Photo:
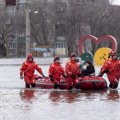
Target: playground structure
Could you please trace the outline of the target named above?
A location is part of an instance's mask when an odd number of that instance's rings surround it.
[[[96,65],[103,65],[105,60],[109,59],[108,58],[108,55],[111,50],[116,51],[117,51],[117,41],[113,36],[109,35],[105,35],[98,38],[92,35],[86,35],[84,36],[80,39],[78,49],[79,47],[79,52],[80,56],[83,61],[90,60],[92,63],[93,61],[93,57],[94,59],[94,61]],[[106,40],[109,40],[111,42],[112,48],[105,47],[101,48],[100,48],[96,51],[94,55],[91,54],[93,53],[90,53],[84,52],[84,42],[88,39],[89,39],[95,43],[97,45],[101,43]]]

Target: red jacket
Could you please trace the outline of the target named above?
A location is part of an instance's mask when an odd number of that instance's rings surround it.
[[[71,74],[77,75],[81,73],[80,70],[79,66],[76,61],[74,61],[70,59],[66,64],[65,71],[68,76],[73,75]]]
[[[41,74],[43,74],[42,69],[38,67],[38,65],[33,61],[34,62],[29,62],[26,60],[22,65],[22,67],[20,69],[20,74],[23,74],[24,72],[24,75],[30,76],[30,77],[34,75],[35,70],[36,70]]]
[[[105,61],[105,62],[102,68],[101,69],[100,74],[104,73],[106,71],[108,78],[110,81],[114,81],[115,79],[119,80],[120,76],[120,60],[109,60]]]
[[[61,67],[60,63],[58,63],[54,62],[54,63],[50,65],[49,70],[49,75],[52,75],[53,77],[53,79],[60,79],[61,75],[64,75],[64,71],[62,65]]]

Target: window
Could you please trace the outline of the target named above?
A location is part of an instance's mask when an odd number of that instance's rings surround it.
[[[65,22],[64,18],[62,17],[58,17],[56,21],[57,24],[64,24]]]
[[[26,3],[26,0],[19,0],[19,3]]]
[[[66,3],[64,2],[59,2],[57,3],[56,4],[56,11],[65,11],[66,5]]]
[[[25,33],[20,32],[19,35],[19,37],[24,37],[25,35]]]
[[[65,43],[63,42],[56,42],[55,47],[56,48],[65,48]]]
[[[12,5],[8,6],[7,7],[7,12],[16,12],[16,6]]]
[[[19,4],[19,10],[25,10],[26,9],[26,5],[24,3],[20,3],[22,4]]]
[[[16,48],[16,44],[14,43],[9,43],[9,49],[15,49]]]

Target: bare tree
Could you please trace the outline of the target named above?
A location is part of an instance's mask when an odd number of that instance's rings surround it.
[[[58,17],[63,17],[63,18],[65,22],[64,24],[60,24],[60,27],[64,26],[65,27],[64,31],[60,30],[61,34],[64,32],[65,34],[67,45],[68,50],[68,55],[72,52],[76,52],[77,54],[77,44],[79,40],[82,36],[86,34],[87,35],[90,33],[95,36],[98,37],[102,36],[106,34],[110,34],[116,37],[116,38],[120,38],[120,33],[117,31],[120,31],[120,27],[119,23],[120,17],[117,15],[120,13],[115,14],[111,12],[111,6],[109,5],[107,6],[94,4],[90,3],[92,2],[84,3],[79,2],[82,0],[69,0],[68,2],[64,1],[67,3],[67,7],[65,13],[64,11],[64,15]],[[38,47],[39,46],[43,46],[54,45],[55,35],[55,27],[59,27],[55,25],[57,17],[55,13],[56,12],[55,7],[55,3],[53,2],[48,2],[43,0],[38,2],[33,2],[30,7],[31,11],[30,13],[31,27],[31,37],[32,42],[36,42]],[[23,17],[20,19],[18,17],[18,22],[19,30],[21,31],[25,30],[25,16],[21,16]],[[110,46],[112,45],[108,42],[103,42],[105,43],[102,43],[96,47],[95,43],[92,43],[92,53],[94,53],[99,47],[106,46]],[[0,38],[1,39],[6,41],[5,37]],[[38,14],[34,14],[35,11],[38,11]],[[89,29],[88,31],[86,26],[89,26],[90,30]],[[3,27],[9,27],[4,23],[5,24],[1,24],[6,26]],[[0,22],[3,22],[5,20],[1,20]],[[6,36],[4,32],[3,36]],[[119,12],[119,6],[117,9],[118,9]],[[4,45],[6,44],[4,41]],[[2,29],[0,32],[3,31]],[[8,28],[7,31],[9,31]],[[0,37],[2,36],[1,34]]]
[[[78,48],[77,44],[78,39],[79,40],[82,33],[81,28],[81,22],[82,24],[81,20],[82,16],[81,15],[81,8],[80,4],[76,1],[74,1],[70,0],[69,3],[69,8],[66,15],[66,37],[68,50],[68,54],[69,56],[71,52],[73,52],[77,53],[77,46]]]
[[[31,13],[33,12],[29,13],[32,15],[30,16],[31,22],[31,36],[34,40],[35,41],[36,41],[38,46],[47,46],[55,41],[53,41],[54,39],[55,34],[54,26],[55,16],[54,12],[56,12],[52,9],[54,9],[53,5],[55,4],[45,3],[43,2],[45,1],[41,2],[41,4],[38,4],[34,3],[34,5],[31,5],[31,11],[36,11],[37,9],[37,14]]]
[[[11,27],[10,22],[6,17],[4,13],[1,17],[0,15],[0,41],[1,55],[3,56],[7,56],[8,53],[9,45],[11,42],[10,40],[9,42],[9,37],[11,37],[10,33],[12,30],[12,25]]]

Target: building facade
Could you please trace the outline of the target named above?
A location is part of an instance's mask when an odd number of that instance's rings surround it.
[[[67,10],[67,5],[66,1],[62,0],[55,0],[55,9],[56,15],[55,30],[55,54],[59,55],[60,56],[66,56],[67,54],[67,50],[66,35],[66,22],[65,17]]]
[[[7,26],[12,30],[8,31],[7,37],[8,41],[8,56],[18,57],[25,56],[26,42],[26,7],[27,3],[29,3],[30,11],[30,17],[31,23],[29,24],[33,25],[30,32],[31,34],[31,46],[33,47],[34,45],[38,47],[41,46],[48,46],[49,43],[52,48],[55,48],[55,54],[57,55],[64,56],[68,55],[68,45],[70,37],[68,37],[68,25],[70,24],[75,26],[77,30],[80,24],[80,29],[79,31],[82,33],[76,32],[75,35],[76,37],[71,38],[76,42],[70,44],[77,44],[81,36],[85,34],[89,34],[91,33],[90,26],[83,21],[81,20],[79,25],[73,23],[70,20],[75,17],[84,14],[81,10],[86,9],[91,5],[102,6],[108,6],[109,4],[109,0],[58,0],[9,0],[0,0],[0,9],[5,9],[2,11],[5,11],[5,15],[7,16],[6,25]],[[89,43],[88,47],[92,43],[88,40],[90,42],[86,42],[86,44]],[[32,14],[32,12],[37,13],[38,10],[39,14]],[[39,5],[43,9],[39,10]],[[73,11],[73,15],[74,16],[70,17],[72,14],[71,14]],[[76,23],[78,23],[77,18],[75,22]],[[43,13],[39,12],[43,10]],[[34,33],[36,32],[38,27],[38,32]],[[39,23],[42,21],[43,24]],[[74,31],[73,29],[73,32],[77,31],[76,30]],[[72,33],[70,30],[71,34],[73,34]],[[46,43],[43,42],[47,41],[46,42]],[[75,11],[78,10],[80,11]],[[40,29],[43,28],[42,30]]]

